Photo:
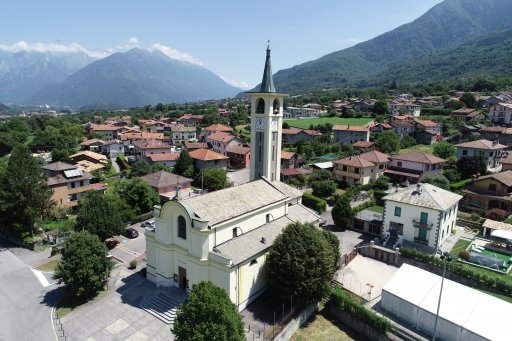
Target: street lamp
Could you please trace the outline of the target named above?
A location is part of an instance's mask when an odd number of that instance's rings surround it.
[[[439,316],[440,307],[443,288],[444,281],[445,277],[446,269],[447,262],[451,262],[452,258],[448,252],[442,252],[440,258],[444,261],[442,278],[439,297],[438,301],[436,317],[435,321],[434,330],[432,338],[432,341],[436,340],[437,327]]]

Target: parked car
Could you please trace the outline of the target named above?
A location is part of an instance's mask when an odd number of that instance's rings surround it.
[[[124,231],[123,235],[129,238],[134,239],[132,238],[137,238],[139,235],[138,231],[136,229],[132,228],[128,228]]]
[[[155,227],[155,221],[153,220],[150,220],[142,222],[141,227]]]

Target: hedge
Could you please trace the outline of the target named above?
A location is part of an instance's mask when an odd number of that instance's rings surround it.
[[[383,334],[392,330],[392,325],[387,319],[378,315],[372,311],[364,307],[358,299],[353,297],[348,293],[346,291],[339,288],[334,288],[329,299],[330,304],[333,304],[344,311],[372,327],[379,332]]]
[[[123,153],[123,155],[121,158],[120,155],[117,156],[116,161],[119,165],[121,169],[122,170],[129,169],[130,167],[130,166],[126,160]]]
[[[458,190],[463,188],[469,184],[471,183],[472,179],[466,179],[455,183],[451,183],[450,186],[450,190],[453,191]]]
[[[367,208],[375,205],[376,201],[374,198],[371,198],[371,199],[357,206],[353,207],[353,211],[357,213]]]
[[[327,202],[324,200],[313,195],[306,193],[304,193],[302,197],[302,202],[305,206],[310,208],[321,213],[325,211],[326,210]]]
[[[501,275],[497,274],[493,276],[492,274],[487,275],[472,269],[470,265],[466,265],[459,262],[447,262],[447,269],[459,275],[485,284],[496,289],[501,292],[508,295],[512,294],[512,283],[499,277],[502,276],[508,276],[505,274]],[[400,249],[400,253],[403,257],[417,260],[418,261],[434,265],[441,268],[444,266],[444,261],[439,258],[432,255],[416,249],[402,246]]]

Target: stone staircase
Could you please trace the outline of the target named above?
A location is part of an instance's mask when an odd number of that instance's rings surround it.
[[[158,288],[144,294],[141,300],[140,307],[141,308],[167,324],[173,324],[176,316],[176,311],[186,298],[186,294],[175,288]]]

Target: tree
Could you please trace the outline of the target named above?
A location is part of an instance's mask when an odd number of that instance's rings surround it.
[[[282,129],[289,129],[290,127],[289,123],[284,121],[283,121],[282,125]]]
[[[355,214],[353,210],[350,205],[350,200],[348,196],[342,195],[335,203],[332,210],[332,217],[334,222],[337,227],[344,229],[350,227],[352,223],[352,219]]]
[[[433,154],[441,158],[446,159],[447,159],[456,155],[456,148],[453,144],[443,141],[441,141],[433,146]]]
[[[322,180],[318,181],[311,182],[311,186],[313,190],[313,195],[325,198],[331,196],[335,193],[336,189],[336,183],[332,180]]]
[[[185,149],[183,149],[180,154],[180,155],[176,161],[175,168],[174,166],[173,172],[176,174],[191,178],[193,175],[194,168],[193,167],[193,159]]]
[[[401,144],[401,140],[399,135],[393,131],[387,131],[377,134],[376,139],[376,143],[380,151],[387,154],[396,153],[399,151]]]
[[[160,111],[160,112],[164,111],[164,105],[162,103],[158,103],[155,108],[156,111]]]
[[[47,184],[47,179],[36,160],[31,154],[27,147],[20,145],[16,145],[13,149],[2,177],[0,180],[0,218],[2,225],[9,227],[11,232],[21,236],[29,232],[33,237],[34,226],[50,213],[56,203],[51,199],[52,191]]]
[[[209,281],[204,281],[193,285],[189,293],[186,301],[178,308],[176,318],[172,330],[177,341],[196,340],[215,340],[238,341],[245,341],[244,323],[236,307],[231,301],[225,291]]]
[[[428,183],[446,190],[450,190],[450,183],[448,179],[444,176],[441,174],[426,174],[422,179],[423,184],[424,183]]]
[[[127,203],[130,208],[131,206],[137,215],[152,211],[154,205],[156,205],[160,202],[160,198],[153,188],[151,188],[147,182],[139,178],[132,179],[122,179],[117,182],[114,187],[114,192]]]
[[[455,169],[445,169],[442,174],[447,178],[450,183],[453,183],[461,181],[461,177],[459,172]]]
[[[417,144],[416,140],[412,137],[408,135],[405,135],[401,140],[400,148],[407,148],[413,146]]]
[[[52,161],[53,162],[61,161],[64,162],[69,162],[69,157],[70,155],[69,150],[66,149],[54,148],[51,153]]]
[[[463,179],[466,179],[478,173],[482,175],[487,173],[487,165],[484,159],[479,157],[469,156],[462,156],[457,162],[457,168]]]
[[[390,178],[386,176],[383,175],[383,176],[378,177],[373,186],[375,190],[386,190],[389,188]]]
[[[331,179],[331,172],[327,171],[329,170],[321,169],[315,169],[309,176],[308,180],[310,184],[311,184],[316,181],[320,181],[327,180]]]
[[[202,171],[202,176],[199,172],[197,182],[202,182],[204,189],[208,189],[210,191],[214,191],[218,190],[223,189],[229,186],[229,183],[226,170],[221,168],[207,168]]]
[[[76,296],[83,297],[91,296],[101,289],[108,278],[114,263],[107,257],[108,250],[98,237],[86,231],[82,231],[77,233],[72,234],[66,242],[62,251],[62,258],[55,271],[53,278],[62,280],[65,283],[66,289]]]
[[[388,112],[388,103],[382,100],[379,100],[375,102],[373,109],[373,113],[379,115],[386,115]]]
[[[333,265],[335,270],[339,269],[340,253],[340,239],[330,231],[326,230],[322,230],[323,235],[325,239],[328,243],[333,257]]]
[[[302,304],[309,304],[319,301],[329,293],[329,284],[335,271],[332,245],[326,239],[321,230],[309,223],[292,223],[286,227],[275,240],[267,256],[264,267],[266,276],[272,286],[283,299],[288,299],[293,295],[293,301]]]
[[[471,93],[466,92],[461,96],[460,101],[464,103],[468,108],[475,108],[477,103],[477,101],[475,95]]]
[[[80,231],[85,230],[97,235],[102,241],[115,235],[120,235],[124,230],[125,224],[122,220],[121,216],[117,210],[115,205],[112,204],[104,194],[98,191],[91,191],[79,202],[80,206],[76,221],[75,230]]]

